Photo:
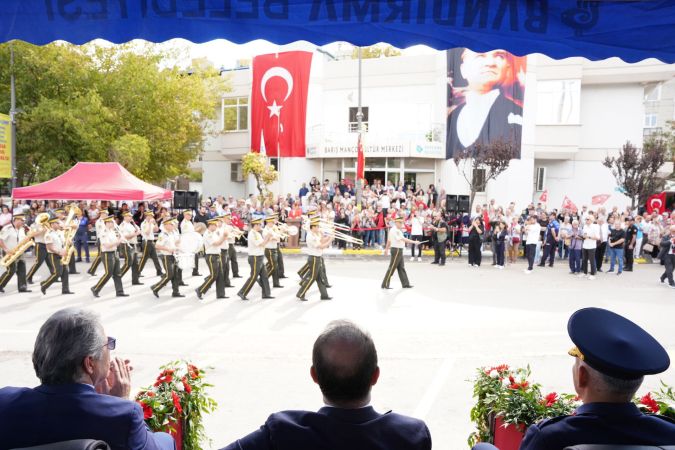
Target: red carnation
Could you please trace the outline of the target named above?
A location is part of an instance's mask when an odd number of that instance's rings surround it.
[[[144,419],[146,420],[152,417],[153,415],[153,410],[151,406],[139,401],[138,403],[140,404],[143,410]]]
[[[545,400],[545,404],[547,408],[551,407],[552,406],[557,402],[558,398],[558,394],[554,392],[552,392],[547,395],[544,400]]]
[[[173,403],[175,408],[178,413],[178,414],[182,414],[182,408],[180,404],[180,400],[176,392],[172,392]]]
[[[188,367],[188,373],[192,379],[200,378],[199,377],[200,370],[195,366],[191,364],[188,364],[187,369]]]
[[[650,392],[643,396],[640,400],[641,404],[646,406],[650,411],[654,413],[658,413],[660,411],[660,407],[659,406],[655,399],[653,399]]]
[[[183,384],[184,389],[189,395],[192,391],[192,389],[188,382],[187,377],[184,376],[181,380]]]

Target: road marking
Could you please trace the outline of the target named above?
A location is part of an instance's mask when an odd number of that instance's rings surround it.
[[[413,414],[414,417],[424,420],[430,411],[446,381],[450,375],[456,360],[456,356],[450,356],[445,359],[441,365],[416,408]]]

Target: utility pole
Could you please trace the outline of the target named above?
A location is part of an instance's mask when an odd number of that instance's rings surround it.
[[[10,191],[10,196],[14,188],[17,187],[16,170],[16,112],[16,97],[15,86],[14,63],[14,52],[13,43],[10,43],[10,80],[11,98],[10,113],[9,111],[11,126],[11,168]]]

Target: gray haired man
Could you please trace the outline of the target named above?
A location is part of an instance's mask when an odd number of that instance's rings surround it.
[[[128,399],[131,385],[129,361],[111,357],[110,352],[115,349],[116,340],[106,335],[97,315],[89,311],[71,308],[57,311],[43,324],[36,338],[32,360],[35,371],[42,384],[35,388],[7,387],[0,389],[0,433],[3,448],[29,447],[76,439],[93,439],[105,441],[112,449],[151,450],[174,450],[174,439],[164,433],[151,433],[146,426],[142,410],[138,404]]]

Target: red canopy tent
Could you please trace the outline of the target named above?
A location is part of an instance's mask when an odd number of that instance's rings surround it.
[[[117,162],[78,162],[75,166],[56,178],[36,185],[12,189],[12,197],[16,199],[49,200],[158,200],[172,199],[172,191],[155,186],[138,179]]]

